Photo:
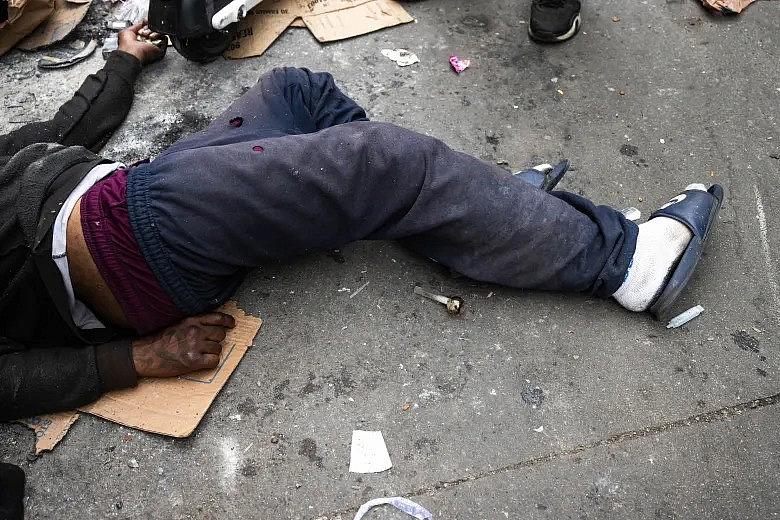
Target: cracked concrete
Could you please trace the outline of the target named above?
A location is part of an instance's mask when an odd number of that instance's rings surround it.
[[[729,193],[700,267],[677,310],[701,304],[706,312],[677,331],[587,296],[511,290],[459,278],[392,243],[364,243],[252,272],[236,296],[243,308],[265,318],[261,334],[195,434],[181,441],[134,431],[85,415],[53,453],[27,462],[33,435],[19,425],[0,425],[0,460],[22,464],[28,475],[28,518],[347,518],[364,501],[381,495],[408,494],[442,518],[696,518],[759,519],[780,517],[778,462],[778,376],[780,207],[774,185],[780,171],[777,108],[780,101],[780,2],[758,1],[737,18],[707,16],[696,0],[585,1],[582,33],[564,46],[539,46],[527,41],[527,3],[499,1],[429,0],[407,4],[417,23],[322,47],[304,30],[289,31],[261,58],[196,66],[174,54],[147,70],[137,84],[137,99],[127,121],[105,148],[104,155],[130,161],[159,152],[180,136],[200,128],[272,66],[292,65],[328,70],[374,117],[438,136],[455,148],[515,168],[568,157],[575,169],[561,186],[615,207],[636,206],[647,214],[691,181],[721,182]],[[13,52],[0,59],[4,98],[0,132],[51,114],[103,60],[98,55],[74,68],[35,76],[35,56]],[[352,429],[382,429],[395,467],[379,476],[347,473]],[[415,283],[466,299],[465,314],[452,319],[438,305],[411,295]],[[423,63],[402,69],[380,55],[381,49],[398,47],[416,52]],[[472,59],[472,68],[455,77],[447,62],[450,52]],[[403,518],[391,510],[379,510],[370,518]]]

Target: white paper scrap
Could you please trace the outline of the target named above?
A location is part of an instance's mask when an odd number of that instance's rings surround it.
[[[382,55],[395,62],[402,67],[411,65],[420,62],[420,61],[417,55],[405,49],[399,49],[384,49],[381,51]]]
[[[402,497],[391,497],[389,498],[379,498],[371,500],[362,505],[357,512],[353,520],[361,520],[368,511],[374,507],[385,504],[390,505],[411,516],[419,520],[432,520],[433,516],[430,512],[418,504],[412,501]]]
[[[377,473],[390,469],[392,465],[381,431],[368,431],[354,430],[352,437],[350,462],[349,471],[355,473]]]

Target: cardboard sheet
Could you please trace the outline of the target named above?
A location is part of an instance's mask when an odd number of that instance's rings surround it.
[[[756,0],[702,0],[704,5],[716,11],[726,14],[730,14],[739,13]]]
[[[54,0],[9,0],[9,23],[0,30],[0,56],[8,51],[18,42],[30,33],[53,13],[54,9]]]
[[[220,310],[233,316],[236,320],[236,327],[230,331],[223,343],[222,357],[219,366],[215,369],[202,371],[175,378],[147,378],[140,380],[135,388],[110,392],[94,403],[84,407],[80,410],[133,428],[174,437],[187,437],[194,431],[221,389],[240,362],[261,326],[263,320],[245,314],[234,302],[228,302]]]
[[[29,35],[18,43],[16,47],[26,50],[33,50],[62,40],[82,21],[90,6],[92,0],[54,0],[54,12]]]
[[[133,428],[175,437],[187,437],[193,432],[226,382],[252,343],[262,324],[262,319],[248,315],[233,302],[229,302],[218,309],[236,318],[236,327],[230,331],[223,343],[222,359],[216,369],[202,371],[175,378],[143,378],[135,388],[107,393],[98,401],[82,408],[80,410]],[[16,422],[32,428],[36,435],[36,454],[53,449],[62,439],[79,416],[78,412],[70,411],[27,418]]]
[[[34,430],[36,436],[35,453],[39,454],[45,451],[51,451],[62,439],[66,434],[74,422],[79,418],[79,414],[75,412],[69,411],[32,417],[16,421]]]
[[[318,41],[323,42],[333,41],[353,37],[414,20],[395,0],[266,0],[249,12],[246,18],[240,22],[235,40],[225,53],[225,57],[234,59],[262,55],[281,34],[290,26],[298,26],[302,23],[309,29]]]

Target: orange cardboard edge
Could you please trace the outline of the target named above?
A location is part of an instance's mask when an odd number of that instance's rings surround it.
[[[36,436],[35,453],[39,454],[45,451],[52,451],[68,432],[70,428],[80,416],[76,411],[68,411],[31,417],[15,421],[33,430]]]

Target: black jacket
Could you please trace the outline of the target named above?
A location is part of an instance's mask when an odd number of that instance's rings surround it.
[[[133,100],[133,84],[141,69],[138,59],[117,50],[110,56],[102,70],[88,77],[71,100],[64,104],[50,121],[29,124],[0,137],[0,421],[73,408],[93,401],[106,391],[135,385],[137,379],[132,360],[130,342],[120,330],[106,329],[83,331],[77,329],[71,318],[62,277],[52,259],[52,226],[60,207],[83,177],[95,166],[106,161],[93,153],[101,148],[127,115]]]

